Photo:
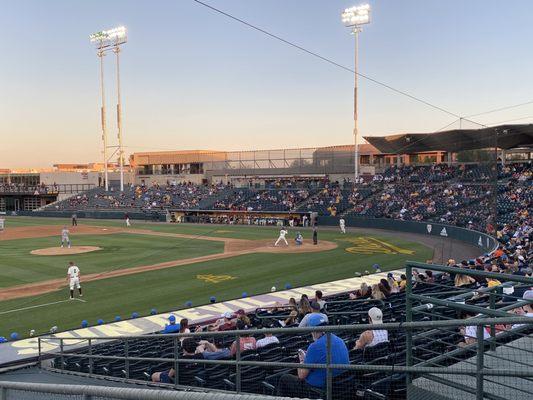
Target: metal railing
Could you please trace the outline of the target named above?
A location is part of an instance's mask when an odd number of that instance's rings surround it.
[[[385,399],[387,395],[376,390],[376,382],[394,379],[407,387],[413,386],[413,380],[430,377],[462,375],[476,376],[477,399],[488,394],[483,392],[483,381],[489,377],[524,378],[533,380],[533,366],[530,361],[518,368],[486,368],[482,362],[488,345],[494,340],[496,348],[503,339],[522,338],[532,340],[532,336],[522,333],[533,328],[533,320],[526,317],[505,317],[455,320],[352,325],[286,329],[282,328],[248,331],[202,332],[185,334],[114,337],[88,337],[70,338],[42,337],[38,339],[40,349],[55,342],[60,351],[39,351],[39,360],[43,363],[47,358],[56,357],[55,370],[63,370],[71,365],[68,361],[74,358],[90,360],[86,372],[81,369],[77,373],[86,376],[95,376],[94,364],[96,360],[119,361],[123,367],[120,380],[134,379],[131,364],[142,362],[153,365],[166,363],[175,370],[174,384],[161,385],[167,387],[184,388],[180,378],[189,364],[204,367],[216,365],[234,368],[234,372],[224,379],[223,389],[239,393],[248,391],[248,380],[251,367],[277,372],[270,375],[262,374],[254,388],[265,394],[273,395],[277,392],[280,376],[297,368],[313,371],[326,370],[326,378],[323,386],[310,389],[302,395],[306,398],[310,393],[326,399],[342,398],[348,392],[371,393],[377,398]],[[292,335],[292,341],[314,332],[323,334],[326,338],[326,358],[324,363],[304,363],[281,361],[263,361],[243,357],[239,338],[253,334]],[[337,364],[332,360],[331,343],[336,333],[350,342],[349,336],[366,330],[384,330],[394,337],[405,335],[405,340],[395,341],[395,346],[404,348],[406,363],[396,359],[402,351],[395,351],[393,358],[389,353],[379,357],[381,363],[376,363],[376,359],[359,363]],[[476,326],[477,341],[462,347],[451,344],[453,357],[460,358],[475,354],[479,362],[473,366],[467,365],[456,366],[436,363],[413,364],[413,343],[426,338],[426,332],[433,332],[440,329],[457,329],[461,326]],[[206,337],[213,339],[230,337],[235,339],[236,349],[235,359],[229,360],[191,359],[180,356],[180,339],[188,338],[197,339]],[[132,352],[132,344],[139,339],[148,344],[161,340],[172,340],[172,357],[141,357]],[[102,355],[95,351],[104,341],[118,341],[123,344],[122,349],[125,355]],[[524,324],[521,328],[509,330],[495,337],[483,338],[483,326],[494,325],[509,325]],[[349,384],[345,382],[342,386],[337,383],[338,377],[347,374],[353,378]],[[69,345],[87,343],[86,347],[75,352],[68,352]],[[191,379],[185,385],[198,384],[199,380]],[[462,389],[458,383],[455,388]],[[290,339],[287,346],[292,344]],[[273,375],[275,379],[269,380]]]
[[[487,378],[487,362],[492,370],[506,364],[523,366],[533,372],[533,341],[531,324],[524,325],[516,324],[509,325],[501,321],[514,312],[532,303],[513,294],[515,290],[533,288],[533,277],[481,271],[474,269],[408,262],[406,268],[407,281],[406,292],[406,321],[423,320],[452,320],[461,314],[467,319],[463,320],[463,330],[464,342],[444,354],[438,354],[438,349],[449,344],[439,338],[451,334],[448,328],[438,327],[424,333],[434,340],[433,350],[437,350],[432,358],[417,357],[413,352],[408,352],[406,365],[416,367],[447,364],[453,363],[458,366],[475,365],[475,370],[467,372],[476,378],[474,388],[473,383],[431,374],[427,378],[428,386],[457,390],[456,395],[460,393],[468,393],[477,400],[488,399],[499,400],[513,396],[500,396],[497,392],[523,392],[526,396],[533,396],[533,386],[530,381],[528,390],[514,390],[514,385],[501,379]],[[414,270],[442,273],[444,277],[459,275],[463,275],[479,279],[470,283],[470,287],[458,287],[456,293],[452,290],[445,292],[432,289],[440,287],[439,283],[417,278]],[[406,344],[410,348],[416,348],[416,337],[413,330],[407,329]],[[480,278],[497,280],[501,283],[489,287],[479,285]],[[486,323],[476,325],[475,332],[466,328],[474,320],[484,320]],[[418,294],[413,293],[413,288],[420,284],[425,290]],[[407,373],[407,384],[413,383],[413,374]],[[465,359],[465,354],[470,354],[473,358]],[[475,347],[475,352],[470,351]]]
[[[31,392],[43,394],[55,394],[54,399],[59,399],[78,398],[82,395],[84,400],[92,400],[93,398],[135,400],[257,400],[262,398],[256,395],[240,395],[220,393],[208,393],[185,391],[171,391],[143,389],[110,387],[86,385],[74,385],[54,384],[0,381],[0,400],[16,399],[17,392]],[[287,399],[277,397],[278,400]]]

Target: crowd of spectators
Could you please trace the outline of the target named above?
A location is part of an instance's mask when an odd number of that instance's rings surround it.
[[[215,209],[238,211],[293,211],[298,204],[306,200],[310,194],[309,190],[305,189],[288,189],[270,190],[236,189],[228,196],[218,199],[214,204]]]
[[[231,187],[221,183],[210,185],[198,185],[190,182],[186,183],[167,182],[164,186],[156,183],[152,185],[131,185],[122,192],[112,188],[106,193],[103,188],[96,188],[84,193],[76,195],[68,199],[48,207],[59,210],[94,209],[115,209],[148,211],[164,210],[169,208],[190,209],[198,209],[203,201],[215,198],[222,192]]]
[[[494,232],[495,221],[491,218],[497,207],[498,218],[496,225],[527,217],[533,200],[532,171],[531,163],[518,163],[499,168],[499,181],[487,182],[493,176],[489,167],[482,165],[465,165],[447,168],[440,167],[437,174],[433,167],[407,167],[392,168],[385,174],[376,178],[374,185],[381,181],[381,190],[364,200],[358,202],[348,214],[354,216],[421,221],[433,221],[485,231]],[[420,176],[426,177],[424,183],[417,183]],[[415,179],[412,174],[416,172]]]

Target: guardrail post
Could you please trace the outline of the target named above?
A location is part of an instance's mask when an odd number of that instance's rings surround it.
[[[129,343],[128,339],[125,339],[125,343],[124,347],[125,353],[125,373],[127,380],[129,377]]]
[[[331,363],[331,333],[327,331],[326,336],[326,391],[326,398],[327,400],[331,400],[332,398],[332,372],[330,367]]]
[[[406,286],[406,322],[412,322],[412,300],[411,298],[413,286],[412,283],[412,268],[408,263],[406,266],[406,275],[407,279]],[[406,366],[410,368],[413,364],[412,341],[412,332],[410,328],[406,328]],[[408,371],[406,374],[406,385],[409,394],[409,386],[412,381],[412,374]]]
[[[93,372],[93,368],[94,368],[93,364],[93,360],[92,356],[93,354],[92,349],[93,351],[92,344],[92,339],[89,338],[88,340],[89,350],[89,376],[92,376]]]
[[[236,388],[236,392],[239,393],[241,392],[241,367],[240,363],[241,359],[240,335],[238,333],[236,336]]]
[[[64,345],[63,340],[64,339],[60,338],[60,356],[61,366],[61,370],[64,370]]]
[[[484,363],[484,325],[478,325],[476,330],[477,342],[477,352],[476,375],[476,400],[483,400],[484,396],[483,389],[483,381],[484,377],[483,373]]]
[[[495,338],[496,332],[495,325],[491,323],[490,328],[490,335],[492,339],[490,343],[490,348],[491,350],[495,350],[496,346],[494,338]],[[496,298],[495,289],[494,289],[490,291],[489,298],[489,309],[494,310],[495,308]]]
[[[179,340],[177,336],[176,335],[173,339],[174,360],[174,371],[175,369],[174,384],[175,388],[177,388],[179,384],[179,364],[178,360],[179,356],[179,348],[178,343],[179,345]]]
[[[38,341],[38,367],[41,368],[42,366],[42,352],[41,343],[41,339],[39,336]]]

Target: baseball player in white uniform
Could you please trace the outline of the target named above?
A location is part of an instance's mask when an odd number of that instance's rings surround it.
[[[342,218],[340,218],[339,222],[339,226],[342,233],[344,234],[346,233],[345,224],[345,220]]]
[[[274,246],[278,246],[278,243],[283,240],[288,247],[289,245],[285,237],[288,232],[284,227],[280,230],[279,236]]]
[[[78,291],[81,298],[82,296],[82,292],[80,284],[80,271],[78,267],[71,261],[70,263],[69,261],[69,267],[67,273],[67,279],[69,283],[70,291],[70,299],[74,299],[74,289],[75,287]]]
[[[68,227],[63,227],[62,231],[61,232],[61,248],[63,248],[66,243],[69,249],[71,247],[71,243],[69,237],[69,230],[66,228]]]

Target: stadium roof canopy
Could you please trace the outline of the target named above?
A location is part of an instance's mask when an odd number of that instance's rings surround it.
[[[363,137],[370,143],[383,153],[401,154],[434,151],[459,152],[457,151],[480,149],[497,147],[503,149],[507,149],[533,146],[533,124],[520,124],[518,125],[503,125],[480,129],[458,129],[433,133],[413,134],[401,134],[382,137]]]

